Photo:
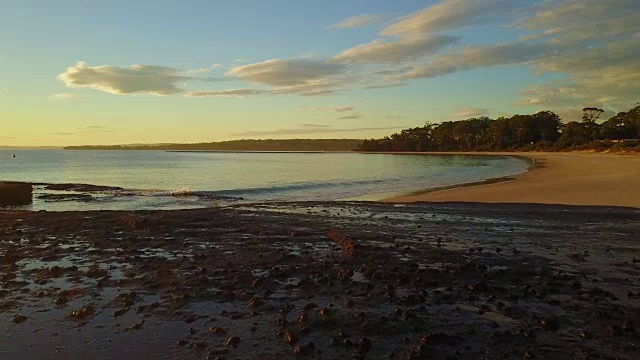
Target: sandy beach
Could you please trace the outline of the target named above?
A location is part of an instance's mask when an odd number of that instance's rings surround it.
[[[451,188],[442,190],[421,192],[387,199],[384,201],[401,203],[412,202],[449,202],[454,201],[488,203],[521,203],[618,206],[640,208],[640,156],[627,154],[597,153],[481,153],[484,154],[524,156],[535,161],[535,166],[531,171],[504,181]]]

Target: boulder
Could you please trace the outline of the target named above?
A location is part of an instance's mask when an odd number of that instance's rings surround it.
[[[0,206],[12,206],[27,205],[32,203],[32,198],[33,188],[31,184],[14,182],[0,182]]]

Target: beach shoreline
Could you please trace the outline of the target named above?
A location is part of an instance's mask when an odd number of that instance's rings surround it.
[[[615,206],[640,208],[640,188],[636,186],[640,172],[640,157],[634,154],[567,152],[529,152],[525,153],[513,152],[459,152],[443,153],[423,152],[414,155],[448,154],[462,155],[511,156],[532,161],[529,171],[512,176],[490,179],[484,181],[413,192],[384,199],[381,201],[395,203],[428,202],[520,203],[601,206]]]

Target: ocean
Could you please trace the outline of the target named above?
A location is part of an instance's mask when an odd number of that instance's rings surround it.
[[[209,207],[242,202],[358,200],[376,200],[413,191],[455,185],[518,174],[527,171],[527,161],[507,156],[454,155],[408,155],[341,153],[179,152],[149,151],[124,151],[0,150],[0,181],[19,181],[35,183],[76,183],[119,187],[125,190],[103,190],[76,197],[60,197],[53,201],[46,194],[74,195],[78,192],[46,190],[44,185],[35,186],[34,203],[24,209],[57,211],[70,210],[141,210]]]

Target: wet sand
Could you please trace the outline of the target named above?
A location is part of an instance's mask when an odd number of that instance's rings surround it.
[[[500,155],[516,155],[534,160],[535,164],[533,171],[502,181],[490,182],[486,184],[475,184],[436,191],[428,191],[395,197],[384,200],[391,202],[444,202],[457,201],[487,203],[523,203],[620,206],[640,208],[640,156],[628,154],[578,153],[490,153]]]
[[[635,326],[640,324],[640,210],[622,208],[484,204],[373,204],[344,202],[269,204],[231,208],[170,211],[52,213],[48,212],[0,211],[0,358],[15,359],[301,359],[640,359],[640,340]]]

